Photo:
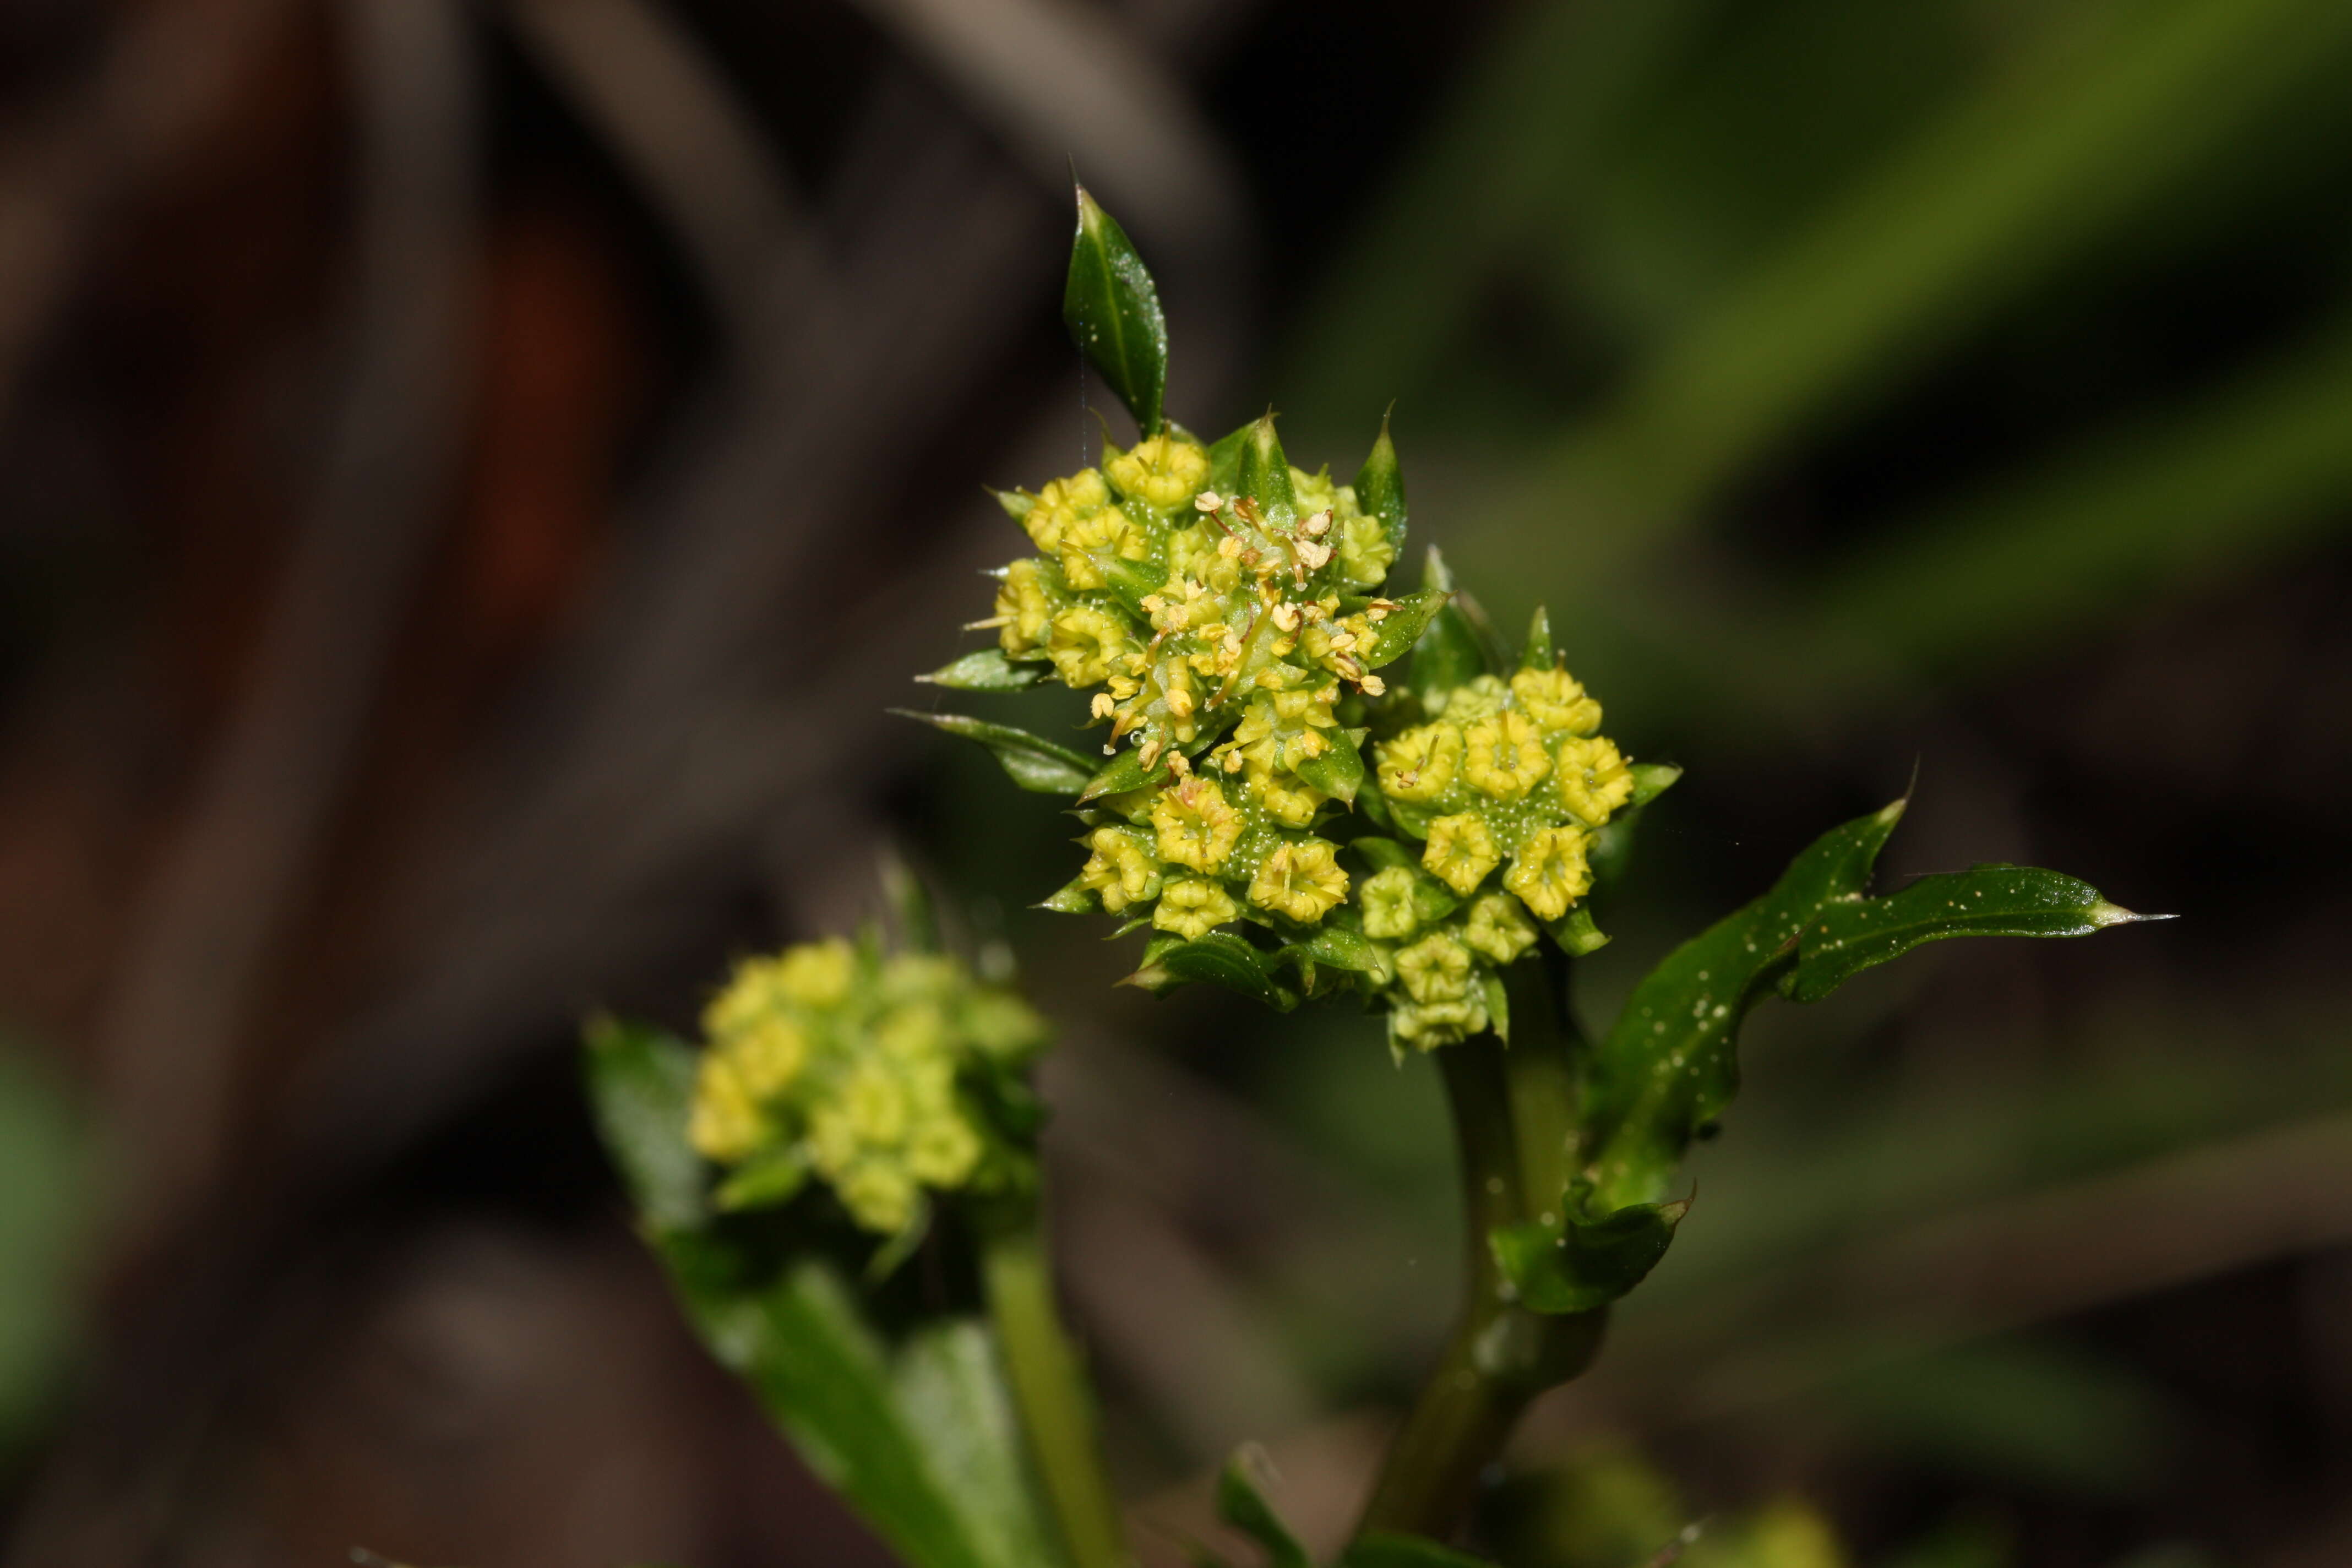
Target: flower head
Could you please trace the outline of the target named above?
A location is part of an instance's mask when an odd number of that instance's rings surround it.
[[[1337,863],[1335,846],[1312,838],[1297,843],[1284,842],[1266,856],[1251,882],[1248,892],[1249,902],[1302,923],[1316,921],[1347,897],[1349,876]]]

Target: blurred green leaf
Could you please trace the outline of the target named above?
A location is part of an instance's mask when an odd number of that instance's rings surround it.
[[[64,1371],[71,1331],[77,1244],[91,1216],[83,1131],[64,1089],[11,1041],[0,1040],[0,1443],[14,1443],[54,1393]]]
[[[1128,408],[1145,436],[1156,435],[1161,427],[1168,351],[1166,324],[1154,281],[1121,226],[1080,185],[1076,191],[1077,219],[1064,300],[1064,321],[1075,341]]]
[[[2147,919],[2106,901],[2096,889],[2073,877],[2035,868],[1988,864],[1966,872],[1927,876],[1890,896],[1830,904],[1808,922],[1799,939],[1797,963],[1777,982],[1781,994],[1800,1003],[1820,1000],[1857,973],[1900,956],[1925,942],[1961,936],[2072,937]]]
[[[1339,1559],[1339,1568],[1493,1568],[1492,1564],[1424,1538],[1377,1530],[1361,1536],[1348,1546]]]
[[[986,691],[1010,691],[1028,689],[1045,678],[1046,668],[1039,663],[1014,664],[1000,648],[985,648],[970,653],[932,672],[914,677],[918,681],[959,689]]]
[[[705,1173],[686,1138],[695,1063],[690,1048],[658,1030],[604,1020],[590,1027],[585,1085],[601,1130],[690,1319],[717,1358],[743,1378],[807,1462],[907,1561],[919,1568],[1025,1568],[1059,1560],[1042,1526],[1024,1471],[1024,1449],[987,1329],[967,1314],[935,1313],[892,1341],[869,1321],[837,1264],[814,1253],[773,1253],[771,1235],[713,1218],[701,1195]]]
[[[1087,789],[1095,765],[1080,753],[1019,729],[965,716],[893,708],[890,711],[976,742],[987,748],[1018,786],[1037,793],[1076,795]]]
[[[1249,1473],[1255,1452],[1245,1448],[1229,1458],[1219,1473],[1215,1497],[1218,1518],[1265,1549],[1269,1568],[1313,1568],[1308,1555],[1269,1505]]]

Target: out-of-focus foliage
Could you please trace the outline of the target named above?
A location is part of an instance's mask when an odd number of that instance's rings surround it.
[[[58,1085],[16,1047],[0,1039],[0,1449],[13,1446],[45,1400],[56,1391],[61,1359],[68,1347],[76,1251],[88,1209],[82,1131]]]

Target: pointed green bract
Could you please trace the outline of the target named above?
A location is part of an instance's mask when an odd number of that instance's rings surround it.
[[[1064,321],[1074,340],[1129,410],[1144,436],[1157,435],[1162,426],[1168,346],[1165,319],[1153,279],[1122,228],[1082,186],[1076,189],[1077,221],[1065,294]]]
[[[913,678],[919,682],[965,690],[1004,691],[1025,689],[1044,679],[1047,670],[1040,663],[1013,663],[1000,648],[985,648],[965,655],[932,672]]]
[[[1024,731],[961,715],[895,709],[889,711],[975,742],[988,748],[1015,784],[1034,793],[1076,795],[1087,788],[1095,769],[1082,754]]]
[[[1401,556],[1407,527],[1407,511],[1405,489],[1397,453],[1390,434],[1388,418],[1384,416],[1381,433],[1354,481],[1358,503],[1365,511],[1381,519],[1391,549]]]
[[[1280,955],[1261,950],[1241,937],[1221,931],[1195,939],[1163,938],[1147,947],[1143,964],[1123,983],[1157,994],[1186,982],[1202,982],[1215,984],[1250,997],[1281,1013],[1296,1008],[1300,997],[1275,978],[1273,972]]]
[[[1547,607],[1538,605],[1533,615],[1519,662],[1520,668],[1527,669],[1543,669],[1551,668],[1557,659]]]
[[[1234,483],[1237,492],[1255,500],[1262,511],[1269,513],[1275,506],[1295,510],[1296,501],[1289,464],[1276,433],[1275,416],[1270,411],[1249,427],[1239,447]]]

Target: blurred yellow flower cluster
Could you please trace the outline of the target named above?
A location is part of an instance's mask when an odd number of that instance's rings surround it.
[[[702,1016],[708,1047],[700,1061],[689,1131],[692,1144],[704,1157],[730,1170],[719,1201],[743,1206],[789,1198],[812,1175],[828,1186],[858,1225],[876,1233],[898,1234],[917,1221],[927,1194],[972,1185],[1003,1136],[991,1127],[972,1091],[977,1082],[1020,1067],[1044,1044],[1044,1022],[1012,992],[981,983],[958,960],[937,954],[884,954],[871,945],[833,940],[744,961]]]

